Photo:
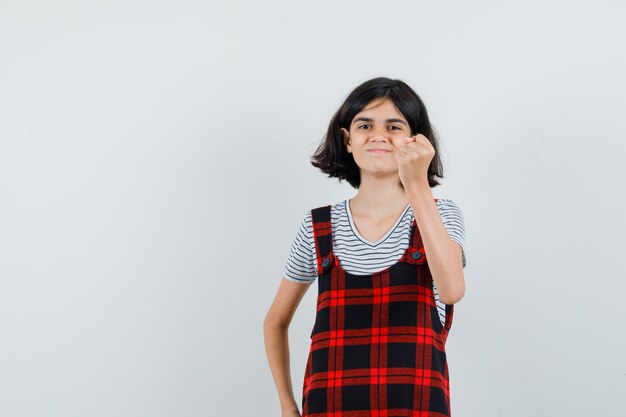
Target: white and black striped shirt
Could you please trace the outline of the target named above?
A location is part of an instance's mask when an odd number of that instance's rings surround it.
[[[400,258],[408,246],[410,229],[414,219],[412,208],[408,205],[388,232],[376,242],[370,242],[363,238],[355,227],[349,207],[348,199],[331,205],[332,244],[334,254],[339,260],[343,269],[350,273],[361,275],[368,275],[382,270],[398,262]],[[312,224],[311,212],[309,209],[302,220],[296,237],[291,246],[287,262],[283,271],[284,278],[294,282],[312,284],[317,277],[315,245]],[[445,226],[451,238],[460,244],[462,249],[462,266],[466,267],[466,260],[464,247],[465,235],[463,215],[459,207],[450,199],[437,199],[436,204]],[[441,322],[445,325],[445,304],[439,301],[437,290],[433,282],[434,294]]]

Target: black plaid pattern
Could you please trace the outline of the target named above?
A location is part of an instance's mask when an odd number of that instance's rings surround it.
[[[371,275],[354,275],[344,271],[332,250],[331,205],[312,209],[318,272],[318,293],[315,323],[311,335],[311,345],[305,372],[302,401],[302,417],[403,417],[450,416],[449,378],[445,350],[445,343],[452,323],[453,305],[446,305],[446,322],[443,326],[439,320],[433,292],[432,280],[418,227],[415,221],[412,226],[409,246],[399,261],[390,267]]]

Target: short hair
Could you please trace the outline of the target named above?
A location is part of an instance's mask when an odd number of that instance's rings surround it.
[[[319,169],[330,177],[336,177],[340,182],[344,179],[355,188],[360,188],[360,172],[352,154],[348,152],[344,144],[340,129],[344,128],[349,131],[353,118],[360,112],[373,100],[379,98],[388,98],[394,103],[396,108],[408,121],[411,131],[411,135],[422,134],[428,138],[434,149],[435,153],[427,171],[428,183],[431,188],[441,184],[435,178],[443,178],[443,168],[439,154],[439,141],[435,131],[431,124],[424,104],[418,95],[402,80],[379,77],[367,81],[356,87],[348,96],[332,118],[329,125],[327,133],[311,158],[311,164]]]

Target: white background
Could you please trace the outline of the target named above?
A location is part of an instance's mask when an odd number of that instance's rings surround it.
[[[624,261],[626,58],[624,51],[626,8],[624,1],[307,1],[0,1],[0,416],[118,417],[279,416],[280,409],[263,347],[262,321],[277,289],[292,241],[307,210],[355,195],[348,183],[327,178],[308,163],[336,109],[355,86],[377,75],[403,79],[423,98],[442,143],[445,184],[432,190],[436,197],[453,199],[463,211],[466,227],[466,296],[457,304],[447,348],[450,368],[452,412],[456,417],[623,416],[626,412],[626,267]],[[300,399],[317,286],[306,294],[290,328],[292,374],[296,400]]]

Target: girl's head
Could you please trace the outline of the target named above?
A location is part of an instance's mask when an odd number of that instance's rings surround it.
[[[417,94],[403,81],[380,77],[365,82],[357,87],[351,92],[332,118],[326,135],[312,158],[311,163],[329,176],[347,180],[355,188],[359,188],[361,180],[361,169],[357,162],[363,167],[365,163],[377,165],[367,168],[382,169],[385,164],[394,164],[396,172],[397,166],[394,156],[379,157],[390,159],[356,160],[350,148],[372,142],[368,147],[391,148],[394,135],[408,137],[418,134],[426,136],[435,150],[435,154],[428,169],[428,181],[431,188],[440,184],[435,177],[443,178],[443,171],[439,153],[438,140],[430,123],[426,108]],[[382,124],[375,120],[374,115],[386,115]]]

